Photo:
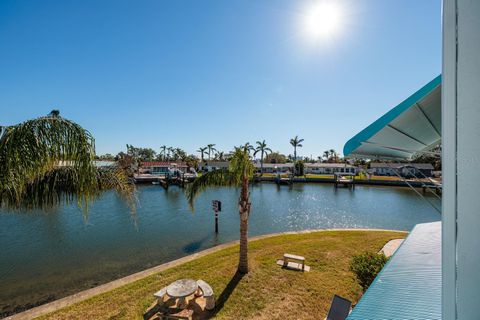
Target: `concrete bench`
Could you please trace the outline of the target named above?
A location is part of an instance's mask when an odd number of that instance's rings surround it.
[[[285,253],[283,257],[283,263],[284,267],[287,267],[288,265],[289,260],[297,261],[301,264],[301,268],[304,272],[305,268],[305,258],[302,256]]]
[[[154,293],[154,297],[158,299],[157,300],[159,305],[163,305],[164,303],[164,298],[166,294],[167,287],[165,287],[158,291],[159,292]]]
[[[204,307],[208,310],[211,310],[215,308],[215,303],[214,294],[213,290],[209,284],[202,280],[197,280],[197,284],[202,292],[203,296],[204,297],[206,301],[206,306]]]

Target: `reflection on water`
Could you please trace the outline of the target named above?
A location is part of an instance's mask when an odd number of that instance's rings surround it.
[[[85,223],[82,213],[76,206],[63,206],[51,212],[18,213],[0,212],[0,242],[2,246],[2,256],[0,262],[0,309],[4,313],[11,312],[14,308],[52,300],[203,249],[238,238],[239,227],[237,207],[238,190],[226,188],[209,189],[197,198],[195,212],[191,212],[181,189],[173,187],[167,191],[157,186],[139,187],[139,205],[136,217],[132,217],[123,202],[113,193],[108,193],[90,207],[88,223]],[[332,184],[296,184],[292,187],[278,187],[274,184],[263,183],[254,186],[251,191],[252,205],[249,234],[254,235],[286,231],[323,228],[377,228],[409,230],[417,223],[440,220],[440,216],[428,204],[412,191],[406,188],[356,186],[355,190],[333,188]],[[222,211],[219,215],[219,235],[214,234],[214,217],[210,201],[215,199],[222,200]]]

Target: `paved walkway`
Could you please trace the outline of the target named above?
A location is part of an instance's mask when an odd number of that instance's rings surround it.
[[[401,244],[403,243],[404,239],[393,239],[386,243],[384,246],[380,251],[381,252],[387,257],[391,257],[396,251]]]

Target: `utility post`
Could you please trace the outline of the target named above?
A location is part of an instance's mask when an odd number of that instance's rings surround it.
[[[218,212],[222,211],[221,210],[221,201],[217,200],[213,200],[212,202],[212,206],[215,214],[215,233],[218,233]]]

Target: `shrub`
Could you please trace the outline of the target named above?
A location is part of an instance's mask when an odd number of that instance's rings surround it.
[[[387,261],[389,259],[382,253],[368,252],[364,252],[364,253],[356,255],[353,257],[350,263],[350,270],[356,274],[357,280],[362,287],[364,291],[368,288]]]
[[[304,166],[304,161],[300,160],[295,163],[295,174],[298,176],[303,176],[304,174],[304,170],[305,164]]]

